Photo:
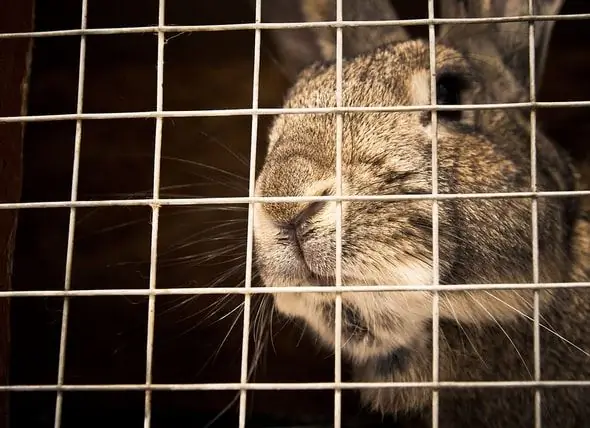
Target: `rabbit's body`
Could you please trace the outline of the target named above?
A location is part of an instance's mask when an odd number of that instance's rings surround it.
[[[469,290],[440,292],[439,381],[534,381],[533,290]],[[438,277],[440,284],[533,283],[533,206],[528,198],[446,199],[438,202]],[[425,291],[342,293],[342,353],[351,361],[358,381],[426,382],[432,380],[432,293]],[[433,203],[428,200],[398,201],[346,201],[342,203],[342,279],[344,285],[421,285],[433,282]],[[472,111],[438,113],[437,140],[438,194],[505,192],[527,192],[531,190],[530,128],[529,111],[488,109]],[[345,195],[431,194],[432,190],[432,125],[430,112],[346,112],[342,119],[342,190]],[[271,286],[332,285],[335,269],[335,212],[333,203],[266,203],[255,208],[256,259],[264,283]],[[509,64],[521,65],[521,58],[510,58],[507,48],[526,54],[511,37],[498,40],[470,29],[466,38],[450,30],[436,46],[437,91],[448,104],[502,103],[528,100],[528,76]],[[270,133],[268,153],[255,189],[259,196],[307,196],[335,194],[335,115],[331,114],[279,115]],[[343,63],[343,106],[377,106],[430,105],[429,45],[422,41],[392,42],[354,55]],[[590,377],[590,293],[584,288],[539,291],[541,380],[580,380]],[[577,199],[549,197],[537,200],[538,281],[548,283],[589,281],[588,265],[590,259],[589,226]],[[528,427],[534,424],[534,390],[529,387],[440,389],[440,427]],[[334,303],[333,294],[275,294],[275,305],[282,314],[305,321],[329,347],[334,345]],[[541,400],[544,427],[579,427],[590,419],[590,396],[583,388],[543,388]],[[303,71],[287,97],[285,107],[335,107],[336,65],[325,61]],[[574,190],[576,175],[566,155],[537,129],[536,189],[540,191]],[[432,395],[429,388],[362,389],[362,402],[376,410],[393,415],[419,411],[427,422]],[[539,27],[539,40],[546,40],[549,27]],[[510,0],[505,7],[515,9]]]
[[[512,382],[534,380],[534,324],[526,318],[507,322],[479,326],[443,321],[440,328],[439,381]],[[587,381],[590,373],[587,351],[590,347],[590,291],[586,288],[554,290],[551,303],[540,306],[540,356],[542,381]],[[534,427],[534,389],[529,386],[519,388],[495,386],[484,388],[441,389],[439,393],[439,427]],[[357,381],[384,382],[427,382],[432,380],[432,361],[431,332],[427,327],[423,332],[424,341],[408,350],[395,350],[389,358],[393,364],[385,365],[381,359],[369,360],[356,370]],[[590,395],[587,387],[561,387],[541,387],[541,419],[543,427],[586,427],[590,416]],[[384,413],[413,412],[419,409],[424,412],[426,425],[430,427],[432,394],[429,389],[361,390],[362,400],[366,405]],[[590,271],[578,269],[590,259],[589,243],[590,221],[579,224],[580,240],[576,245],[578,264],[569,280],[577,282],[590,281]]]

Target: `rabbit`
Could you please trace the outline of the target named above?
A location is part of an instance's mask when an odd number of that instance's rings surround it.
[[[537,210],[538,282],[546,283],[590,281],[590,223],[588,198],[570,197],[537,197],[535,209],[530,198],[443,199],[438,201],[438,281],[443,288],[439,293],[439,381],[534,381],[536,371],[534,347],[534,293],[533,289],[444,290],[445,284],[513,284],[533,282],[533,209]],[[341,351],[357,382],[430,382],[433,375],[433,292],[425,291],[343,292]],[[531,192],[531,122],[529,109],[440,110],[436,113],[438,193]],[[433,283],[433,201],[426,199],[384,201],[342,200],[342,285],[427,285]],[[429,111],[343,112],[342,116],[342,195],[426,195],[432,193],[432,116]],[[437,105],[525,102],[529,100],[529,24],[524,22],[447,25],[438,28],[435,53]],[[255,203],[253,222],[256,265],[264,286],[285,287],[334,285],[336,261],[336,201]],[[380,26],[343,29],[342,104],[346,106],[430,105],[429,47],[427,40],[411,39],[404,28]],[[255,183],[256,197],[336,195],[336,114],[277,114],[268,133],[268,148]],[[540,380],[585,380],[590,374],[590,294],[585,287],[539,289]],[[336,107],[335,29],[271,30],[272,40],[293,83],[284,101],[285,108]],[[438,392],[438,427],[532,428],[535,422],[535,391],[531,386],[441,388]],[[304,323],[327,348],[334,347],[334,293],[274,293],[273,305],[283,317]],[[360,388],[360,403],[373,411],[403,419],[415,414],[428,427],[433,417],[431,388],[416,387]],[[590,419],[590,393],[580,386],[540,387],[541,427],[568,428],[587,426]],[[566,152],[536,127],[536,190],[562,191],[579,189],[579,176]],[[335,0],[263,1],[262,20],[267,22],[335,20]],[[527,15],[528,0],[443,0],[438,3],[442,17],[475,17]],[[344,20],[397,19],[396,12],[387,0],[343,0]],[[535,22],[535,86],[540,84],[553,24],[547,21]],[[563,0],[536,0],[537,14],[559,14]]]

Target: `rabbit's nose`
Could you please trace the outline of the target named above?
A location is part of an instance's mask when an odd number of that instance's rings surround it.
[[[280,240],[294,248],[303,261],[307,261],[309,257],[313,255],[313,250],[310,253],[309,240],[313,238],[317,230],[313,223],[318,222],[318,215],[327,203],[323,201],[316,201],[305,205],[300,210],[290,221],[280,225],[281,231],[281,236]]]
[[[310,223],[326,206],[328,202],[324,200],[310,200],[312,201],[290,202],[273,202],[263,203],[261,208],[264,212],[277,226],[288,229],[295,230],[300,228],[304,225]],[[303,192],[299,195],[307,197],[323,197],[328,196],[333,193],[331,182],[318,182],[308,188],[306,192]],[[276,189],[262,189],[261,196],[291,196],[272,191]]]
[[[316,201],[305,205],[300,208],[299,212],[296,212],[292,219],[286,222],[279,223],[279,226],[282,230],[283,238],[289,241],[299,249],[303,254],[303,248],[306,237],[310,233],[314,219],[326,204],[324,201]]]
[[[328,203],[320,200],[295,205],[291,205],[291,209],[287,218],[283,215],[281,220],[275,219],[275,223],[279,228],[282,242],[295,246],[300,252],[305,259],[305,252],[306,243],[317,231],[325,227],[325,219],[322,219],[322,214]],[[326,196],[331,193],[327,190],[317,196]]]

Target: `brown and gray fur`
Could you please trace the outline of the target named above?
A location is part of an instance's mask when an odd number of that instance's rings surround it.
[[[533,290],[441,291],[440,295],[440,381],[534,381]],[[438,202],[440,284],[509,283],[533,283],[533,246],[532,201],[526,198],[446,200]],[[353,365],[357,381],[430,381],[432,377],[432,293],[425,291],[343,293],[342,353]],[[433,283],[432,201],[411,201],[349,201],[342,204],[342,279],[344,285],[417,285]],[[463,112],[459,119],[438,112],[438,193],[524,192],[531,191],[530,118],[529,110],[495,109]],[[431,194],[432,125],[430,112],[354,113],[343,114],[342,165],[344,195]],[[436,50],[436,76],[452,75],[461,80],[460,103],[468,104],[526,101],[529,96],[528,23],[466,25],[439,29]],[[254,222],[257,265],[266,286],[332,285],[335,271],[335,203],[306,203],[267,203],[257,205]],[[344,39],[343,87],[342,102],[346,106],[430,105],[429,51],[427,42],[409,39],[403,29],[382,30],[355,28]],[[276,117],[269,136],[269,149],[255,188],[258,196],[307,196],[335,194],[335,116],[331,114],[287,114]],[[541,380],[582,380],[590,377],[590,292],[583,288],[558,288],[539,291]],[[543,197],[537,198],[539,282],[581,282],[590,280],[590,226],[588,201],[572,197]],[[440,389],[439,427],[532,427],[534,422],[534,392],[532,388]],[[274,33],[276,43],[299,73],[285,101],[285,107],[335,107],[336,68],[330,31],[299,33]],[[275,294],[275,306],[284,316],[304,321],[328,347],[334,345],[334,297],[328,293]],[[542,427],[584,427],[590,419],[590,392],[580,387],[549,387],[541,390]],[[535,183],[539,191],[576,190],[577,175],[565,152],[536,129],[537,174]],[[363,389],[360,393],[363,403],[374,410],[399,415],[419,413],[427,426],[430,422],[431,391],[426,388]],[[440,2],[443,17],[528,14],[527,0],[447,1]],[[344,18],[363,20],[396,17],[387,1],[344,0]],[[538,22],[535,26],[537,51],[536,80],[538,85],[553,24]],[[300,16],[315,21],[332,11],[325,0],[297,2]],[[264,10],[266,21],[288,20],[290,11],[275,0]],[[558,13],[562,0],[540,0],[535,2],[539,14]]]

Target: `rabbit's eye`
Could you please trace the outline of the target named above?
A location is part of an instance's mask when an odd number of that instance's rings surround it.
[[[437,94],[437,105],[457,105],[461,104],[461,93],[464,87],[462,79],[458,76],[454,74],[450,74],[443,74],[437,78],[437,86],[436,90]],[[450,120],[461,120],[462,114],[462,110],[446,110],[437,112],[440,118]]]

